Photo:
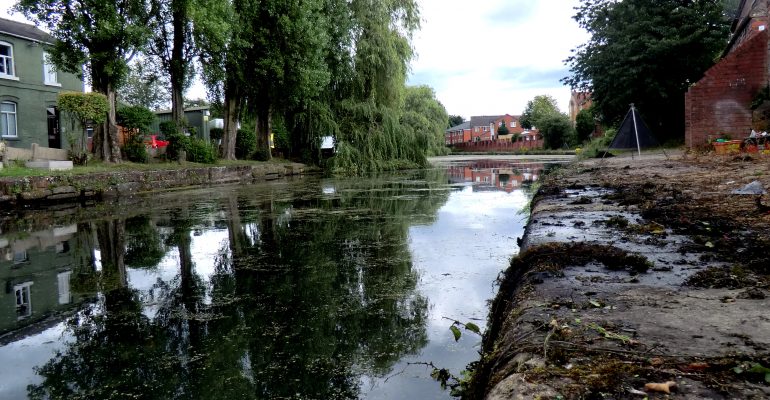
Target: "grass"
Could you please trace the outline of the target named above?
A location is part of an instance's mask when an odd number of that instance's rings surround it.
[[[248,160],[220,160],[214,164],[203,164],[188,162],[181,164],[174,162],[144,164],[125,161],[119,164],[115,164],[103,163],[99,161],[93,161],[85,166],[75,166],[72,170],[66,171],[49,171],[40,169],[28,168],[17,164],[4,167],[0,171],[0,178],[5,177],[18,178],[36,176],[68,176],[110,172],[146,171],[159,170],[170,170],[212,166],[240,166],[264,164],[263,162]],[[269,163],[288,163],[288,161],[281,159],[274,159]]]

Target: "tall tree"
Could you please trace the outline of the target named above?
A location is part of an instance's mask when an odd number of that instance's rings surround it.
[[[170,81],[171,87],[171,114],[179,129],[186,125],[184,114],[184,90],[192,78],[194,50],[192,36],[192,23],[190,10],[193,6],[193,0],[150,0],[150,25],[153,31],[153,37],[149,49],[151,54],[159,60]]]
[[[93,141],[93,150],[96,157],[107,162],[121,162],[121,157],[116,120],[116,91],[128,71],[128,62],[133,56],[146,42],[149,32],[146,23],[146,5],[143,0],[19,0],[15,8],[28,17],[45,26],[57,40],[50,52],[51,58],[58,68],[64,71],[80,75],[85,64],[92,89],[106,95],[110,106],[107,121],[103,124],[97,125]]]
[[[461,124],[464,122],[464,118],[462,116],[458,115],[450,115],[448,118],[448,127],[453,127]]]
[[[406,87],[404,103],[401,113],[400,125],[403,131],[411,130],[411,134],[415,135],[418,141],[424,143],[423,148],[427,150],[427,155],[445,155],[448,151],[444,140],[445,122],[448,118],[445,108],[436,98],[432,88],[428,86],[412,86]]]
[[[271,126],[274,113],[282,113],[307,99],[316,97],[329,81],[330,77],[324,56],[324,51],[328,43],[326,26],[328,21],[323,11],[324,0],[245,0],[236,4],[237,11],[243,16],[246,33],[252,44],[245,53],[244,63],[247,67],[250,76],[246,83],[249,89],[248,108],[256,118],[257,151],[267,159],[271,158],[269,139],[272,131]]]
[[[167,77],[157,72],[157,69],[151,60],[142,60],[138,61],[134,60],[129,67],[129,72],[125,80],[118,89],[118,101],[133,106],[141,106],[156,111],[164,107],[168,107],[170,100],[169,85]]]
[[[589,42],[575,49],[575,54],[566,60],[572,75],[562,80],[573,88],[591,92],[597,110],[607,124],[619,121],[627,111],[630,103],[635,103],[656,135],[663,139],[683,136],[684,118],[684,94],[690,84],[699,80],[706,69],[713,65],[715,57],[724,48],[728,35],[728,22],[724,15],[724,0],[689,1],[675,0],[650,1],[644,0],[583,0],[574,19],[592,35]]]
[[[526,107],[521,116],[520,121],[523,128],[527,129],[531,129],[534,127],[539,127],[545,119],[551,116],[560,114],[556,101],[551,95],[538,95],[527,103]]]

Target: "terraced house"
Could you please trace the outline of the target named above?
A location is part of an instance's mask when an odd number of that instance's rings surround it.
[[[67,148],[67,132],[74,130],[70,123],[63,123],[56,106],[58,94],[63,91],[84,91],[84,82],[75,75],[57,71],[48,58],[46,50],[54,43],[55,39],[45,32],[31,25],[0,18],[0,140],[12,147],[29,148],[33,142],[43,147],[60,148]]]

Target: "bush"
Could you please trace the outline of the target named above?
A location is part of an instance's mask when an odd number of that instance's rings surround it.
[[[568,116],[561,114],[554,114],[545,117],[538,127],[544,140],[544,148],[557,149],[573,144],[571,142],[575,140],[574,135],[574,130]]]
[[[212,141],[216,141],[221,139],[223,138],[224,130],[221,128],[210,128],[210,138]]]
[[[256,134],[254,130],[248,129],[239,129],[236,137],[235,152],[236,158],[240,159],[244,159],[251,158],[256,150],[257,144]]]
[[[187,138],[189,143],[186,150],[187,154],[187,160],[192,162],[208,164],[212,164],[216,162],[217,156],[216,148],[210,143],[202,139],[196,138]]]
[[[169,144],[166,149],[166,155],[169,160],[177,160],[181,151],[187,152],[191,144],[190,138],[180,133],[179,132],[174,121],[162,121],[159,126],[160,132],[165,140],[169,141]]]
[[[129,161],[140,163],[147,163],[149,160],[149,155],[147,151],[146,147],[142,140],[142,136],[136,135],[131,138],[122,148],[124,155]]]

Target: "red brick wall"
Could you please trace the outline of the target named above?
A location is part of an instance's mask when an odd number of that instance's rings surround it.
[[[753,35],[705,73],[704,77],[689,89],[685,97],[685,134],[687,147],[700,146],[723,134],[736,138],[747,136],[751,130],[752,116],[750,105],[755,95],[768,84],[767,60],[768,52],[768,34],[766,30]]]
[[[454,151],[471,152],[500,152],[513,151],[523,149],[541,149],[543,146],[543,140],[520,141],[513,143],[509,141],[497,141],[499,140],[490,141],[468,142],[454,145]]]

